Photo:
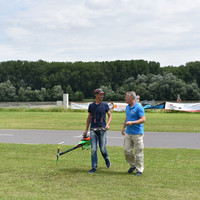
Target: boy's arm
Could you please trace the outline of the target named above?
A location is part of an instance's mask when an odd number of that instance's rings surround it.
[[[92,114],[90,113],[88,113],[88,116],[86,122],[86,128],[84,132],[85,137],[86,136],[89,128],[90,122],[91,124],[91,120]]]
[[[108,131],[109,127],[109,126],[112,120],[112,116],[110,110],[107,112],[108,117],[108,121],[106,125],[106,128]]]

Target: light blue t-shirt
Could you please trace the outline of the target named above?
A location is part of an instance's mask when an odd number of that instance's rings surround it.
[[[127,105],[126,109],[126,113],[127,121],[135,121],[139,119],[141,118],[139,117],[145,116],[145,114],[143,106],[136,102],[134,106],[132,107],[129,106],[131,105]],[[143,123],[141,124],[134,124],[130,126],[127,126],[126,131],[126,133],[134,135],[137,134],[144,134]]]

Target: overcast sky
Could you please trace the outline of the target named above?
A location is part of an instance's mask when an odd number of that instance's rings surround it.
[[[158,62],[163,66],[171,65],[176,66],[184,65],[188,62],[193,61],[200,61],[200,0],[97,0],[0,0],[0,61],[17,60],[21,60],[36,61],[41,59],[47,61],[69,61],[73,62],[78,61],[103,61],[126,60],[134,60],[141,59]]]

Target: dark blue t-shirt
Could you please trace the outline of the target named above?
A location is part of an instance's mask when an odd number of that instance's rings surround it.
[[[88,108],[88,112],[92,114],[91,123],[91,124],[90,128],[101,127],[106,127],[106,114],[110,109],[107,103],[103,102],[99,103],[101,104],[95,104],[94,102],[90,104]],[[96,123],[95,120],[95,109],[96,111]],[[103,111],[103,116],[102,113],[102,109]],[[103,120],[100,119],[103,117]],[[103,110],[102,108],[103,105]]]

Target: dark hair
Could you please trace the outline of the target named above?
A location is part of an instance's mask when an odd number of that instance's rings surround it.
[[[95,95],[99,93],[104,93],[102,89],[100,88],[94,90],[94,95]]]

